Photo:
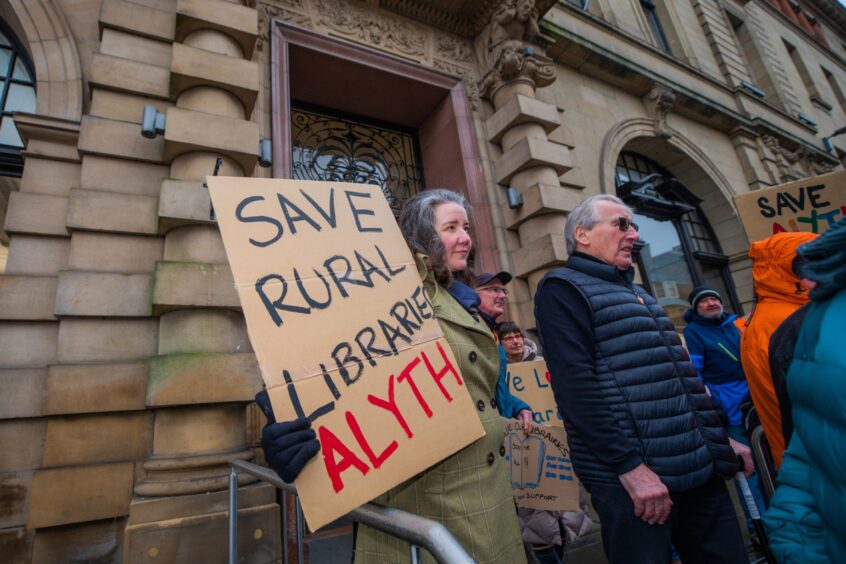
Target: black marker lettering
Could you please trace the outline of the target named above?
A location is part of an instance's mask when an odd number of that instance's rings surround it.
[[[356,224],[356,226],[359,232],[381,232],[383,231],[381,227],[363,227],[361,223],[360,216],[375,216],[375,212],[371,209],[367,209],[357,208],[353,202],[353,197],[357,197],[371,199],[370,193],[345,191],[346,196]]]
[[[298,306],[284,305],[283,301],[287,293],[287,283],[281,275],[275,274],[269,274],[256,281],[255,290],[259,295],[267,311],[271,318],[277,326],[282,326],[283,320],[276,310],[307,314],[311,312],[310,308],[305,308]],[[270,300],[264,290],[264,286],[271,280],[276,280],[280,282],[281,286],[281,295],[275,300]]]
[[[258,215],[254,216],[246,216],[243,214],[245,206],[257,201],[264,201],[264,196],[251,196],[241,201],[236,208],[235,214],[237,219],[244,223],[268,223],[276,227],[276,235],[267,241],[260,241],[250,238],[249,241],[252,245],[259,247],[266,247],[278,241],[283,236],[283,226],[279,221],[270,217]]]
[[[281,194],[277,194],[277,198],[281,209],[284,215],[288,225],[289,231],[293,234],[297,234],[296,222],[301,221],[305,221],[317,231],[321,230],[320,225],[312,219],[296,205]],[[294,215],[290,214],[293,209]]]

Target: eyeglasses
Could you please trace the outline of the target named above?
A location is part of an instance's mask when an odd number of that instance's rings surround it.
[[[510,294],[506,288],[498,286],[487,286],[489,287],[478,288],[477,291],[492,292],[490,293],[499,294],[506,297]]]
[[[620,230],[621,232],[626,233],[631,226],[636,232],[639,231],[639,226],[635,222],[625,217],[621,216],[608,220],[604,220],[610,222]]]
[[[501,341],[503,342],[515,340],[523,340],[524,338],[525,337],[521,334],[517,333],[512,333],[500,338]]]

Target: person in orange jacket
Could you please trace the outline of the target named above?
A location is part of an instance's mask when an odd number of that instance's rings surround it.
[[[782,232],[763,240],[754,242],[750,247],[749,256],[753,263],[752,275],[756,302],[741,338],[741,361],[748,383],[752,400],[764,429],[764,433],[770,446],[776,468],[780,467],[785,444],[781,429],[781,419],[779,405],[775,392],[769,366],[769,343],[771,335],[788,316],[808,301],[808,290],[791,266],[799,246],[816,238],[817,234],[802,232]]]

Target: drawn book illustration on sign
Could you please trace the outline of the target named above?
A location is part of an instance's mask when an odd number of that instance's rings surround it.
[[[546,449],[543,440],[535,436],[526,436],[519,432],[510,432],[508,436],[508,458],[510,465],[512,484],[512,489],[532,489],[537,488],[541,480]]]
[[[310,530],[315,530],[435,464],[485,434],[451,350],[444,339],[411,254],[381,189],[372,185],[273,179],[207,177],[207,183],[252,345],[277,421],[308,417],[322,447],[295,481]]]
[[[573,471],[566,439],[566,433],[563,427],[536,425],[532,427],[530,434],[526,435],[517,421],[504,419],[506,460],[510,464],[512,488],[516,503],[521,507],[567,511],[578,509],[578,481]]]

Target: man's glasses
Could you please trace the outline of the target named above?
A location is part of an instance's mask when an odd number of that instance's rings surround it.
[[[510,294],[506,288],[498,286],[487,286],[489,287],[478,288],[477,291],[492,292],[490,293],[499,294],[506,297]]]
[[[622,216],[617,218],[610,220],[620,231],[624,233],[628,231],[631,226],[636,232],[639,231],[639,226],[634,222],[625,217]]]
[[[523,340],[524,338],[522,334],[516,333],[513,333],[506,335],[500,339],[503,342],[511,341],[516,340]]]

